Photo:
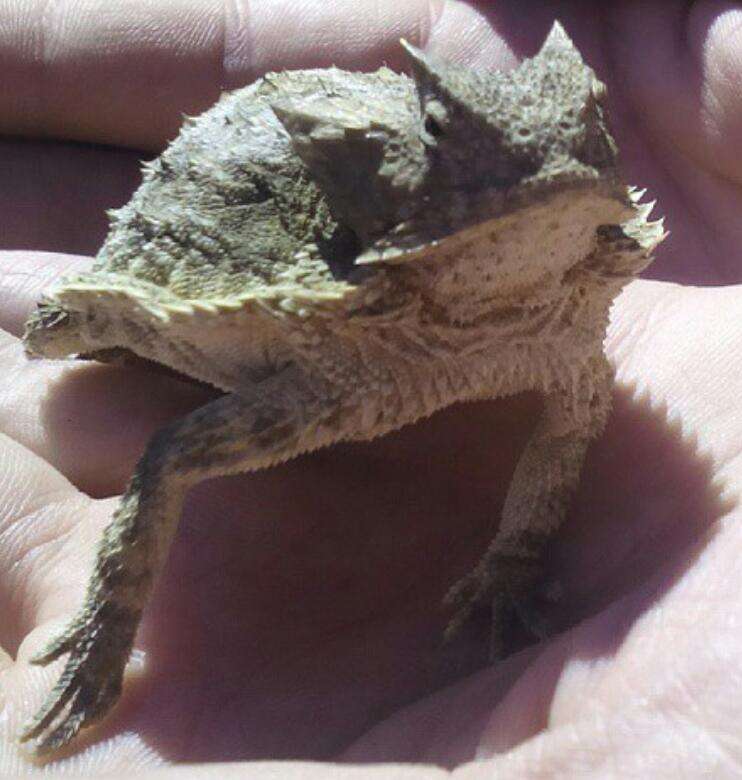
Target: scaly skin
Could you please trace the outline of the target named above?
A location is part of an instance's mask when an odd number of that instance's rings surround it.
[[[130,352],[219,387],[226,394],[154,435],[101,542],[85,603],[74,622],[34,660],[42,664],[69,653],[63,675],[23,735],[42,753],[56,750],[106,714],[117,700],[137,625],[169,548],[187,489],[208,477],[258,469],[341,440],[369,440],[460,401],[536,390],[544,395],[544,412],[512,478],[498,532],[481,561],[449,594],[454,610],[448,633],[455,634],[478,604],[493,603],[492,654],[503,653],[508,615],[522,615],[539,571],[540,550],[563,520],[589,441],[602,430],[610,407],[611,374],[602,352],[609,307],[622,286],[642,270],[663,234],[660,223],[647,222],[649,209],[618,179],[615,148],[603,118],[604,89],[557,25],[539,55],[510,74],[483,74],[433,61],[406,44],[414,79],[382,69],[371,75],[331,70],[274,74],[227,96],[198,120],[190,120],[172,146],[145,171],[143,184],[128,204],[112,216],[111,230],[92,271],[51,289],[27,325],[26,344],[29,355],[98,357]]]

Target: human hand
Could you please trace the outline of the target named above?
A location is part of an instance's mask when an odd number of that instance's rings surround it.
[[[738,289],[704,290],[637,283],[618,301],[609,346],[621,379],[616,410],[605,436],[592,449],[574,511],[551,555],[553,574],[563,584],[560,624],[585,623],[467,679],[479,660],[476,646],[458,645],[454,659],[437,644],[445,618],[439,598],[484,548],[533,410],[533,399],[458,407],[370,445],[343,445],[262,474],[216,481],[193,491],[167,570],[145,619],[122,703],[104,724],[75,745],[77,767],[93,774],[184,760],[208,763],[203,772],[225,777],[214,761],[277,758],[464,763],[476,755],[488,760],[459,771],[514,776],[602,773],[657,775],[674,761],[705,769],[726,760],[711,736],[734,742],[737,668],[734,512],[717,499],[714,483],[724,477],[730,496],[738,487],[734,445],[741,438],[734,412],[738,391]],[[13,741],[58,672],[28,667],[27,659],[80,603],[95,543],[147,438],[160,424],[204,402],[205,391],[144,370],[26,361],[16,337],[32,301],[52,276],[86,260],[24,253],[1,256],[6,379],[0,410],[6,468],[0,514],[0,643],[10,654],[2,663],[4,772],[28,771]],[[363,17],[357,4],[304,6],[254,2],[245,35],[220,35],[214,10],[194,2],[190,14],[167,5],[145,20],[143,8],[105,6],[112,16],[56,5],[69,19],[48,22],[69,37],[46,36],[49,77],[34,80],[11,56],[6,96],[38,95],[1,111],[6,130],[156,150],[178,128],[180,111],[195,114],[215,100],[220,86],[236,87],[268,68],[330,64],[373,67],[383,58],[395,62],[397,37],[429,38],[432,50],[490,67],[511,65],[510,43],[532,54],[550,25],[547,17],[518,17],[501,3],[497,14],[450,2],[426,28],[423,3]],[[696,3],[686,17],[668,4],[611,4],[571,17],[566,2],[561,20],[608,85],[628,180],[652,188],[673,233],[653,270],[663,278],[728,283],[739,279],[735,229],[734,91],[726,89],[735,51],[732,32],[710,24],[712,4]],[[14,194],[1,204],[7,245],[93,253],[104,231],[103,208],[124,202],[135,183],[140,152],[13,141],[5,149]],[[661,61],[681,30],[690,30],[683,79]],[[601,52],[595,32],[610,22],[616,35]],[[350,773],[349,768],[314,766],[320,777]],[[303,45],[285,31],[290,20],[301,22]],[[694,434],[711,459],[703,462],[688,443]],[[396,776],[390,767],[367,768],[368,775]],[[282,769],[284,776],[312,770],[301,764]],[[665,417],[682,420],[686,442]],[[219,66],[221,41],[227,41],[224,76]],[[179,766],[168,773],[187,776],[198,770]],[[660,103],[658,84],[675,87]],[[259,773],[265,768],[252,764],[234,771]],[[424,766],[408,773],[436,776]]]

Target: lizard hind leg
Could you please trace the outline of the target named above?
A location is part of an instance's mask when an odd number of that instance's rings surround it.
[[[256,469],[289,458],[300,449],[310,449],[316,424],[335,409],[331,403],[315,396],[293,369],[286,369],[236,394],[222,396],[154,434],[101,541],[83,607],[66,629],[31,660],[44,665],[65,654],[69,654],[60,678],[40,710],[25,727],[20,741],[34,740],[34,751],[40,755],[55,751],[69,742],[80,729],[101,719],[113,706],[121,693],[123,675],[143,609],[169,549],[187,489],[206,478]]]

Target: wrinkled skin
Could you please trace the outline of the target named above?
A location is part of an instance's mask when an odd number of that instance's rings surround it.
[[[486,67],[509,67],[520,54],[532,54],[556,14],[609,88],[615,134],[624,155],[626,179],[650,187],[672,232],[649,272],[661,282],[634,282],[616,304],[607,347],[620,379],[608,432],[590,451],[579,496],[549,562],[563,594],[551,615],[561,634],[478,673],[484,654],[475,638],[444,651],[437,642],[446,617],[438,605],[446,586],[480,554],[535,409],[533,398],[459,407],[369,445],[336,447],[265,473],[214,481],[193,492],[165,575],[143,623],[122,703],[104,725],[76,744],[75,767],[91,776],[186,761],[205,764],[161,770],[157,777],[227,777],[215,762],[279,758],[365,762],[364,768],[286,766],[282,777],[438,777],[446,765],[465,777],[610,776],[731,775],[739,771],[742,663],[739,511],[742,374],[740,207],[742,108],[736,85],[742,75],[742,13],[722,2],[555,3],[519,17],[523,3],[480,4],[411,2],[382,4],[253,2],[241,22],[218,4],[193,1],[191,14],[127,5],[106,15],[76,2],[45,7],[45,68],[34,65],[29,52],[41,50],[41,4],[8,3],[0,12],[6,88],[0,96],[1,145],[0,230],[4,247],[23,250],[0,254],[0,318],[5,376],[0,401],[0,643],[7,654],[0,660],[0,775],[31,773],[14,740],[22,722],[39,704],[58,670],[31,668],[26,661],[79,605],[96,541],[139,452],[157,426],[204,402],[208,392],[148,370],[25,361],[19,339],[23,321],[41,289],[60,273],[89,263],[106,229],[102,209],[125,202],[136,183],[142,150],[154,152],[177,131],[181,112],[195,113],[212,104],[221,86],[236,87],[269,68],[394,64],[400,34],[446,56]],[[257,778],[269,769],[254,763],[229,770]],[[380,762],[421,762],[414,769],[367,765]]]

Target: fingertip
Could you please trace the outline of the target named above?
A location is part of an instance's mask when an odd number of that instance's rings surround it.
[[[385,63],[392,67],[404,67],[405,59],[399,43],[401,37],[417,44],[425,42],[443,9],[444,0],[412,0],[402,3],[397,0],[380,0],[374,3],[328,3],[324,0],[273,0],[261,2],[238,0],[227,5],[225,16],[224,70],[227,89],[232,89],[245,84],[263,73],[273,70],[335,66],[353,70],[370,70]]]
[[[373,3],[329,3],[325,0],[219,0],[153,4],[113,4],[99,0],[91,0],[85,4],[65,3],[51,5],[46,12],[21,10],[16,3],[0,9],[0,46],[3,50],[4,88],[0,96],[0,129],[7,133],[67,138],[157,151],[177,134],[184,113],[194,115],[203,111],[216,100],[222,90],[241,87],[270,70],[336,66],[358,70],[374,69],[384,62],[401,67],[404,59],[397,40],[403,36],[415,42],[426,40],[437,17],[442,13],[442,0],[379,0]],[[42,53],[45,67],[37,67]]]

